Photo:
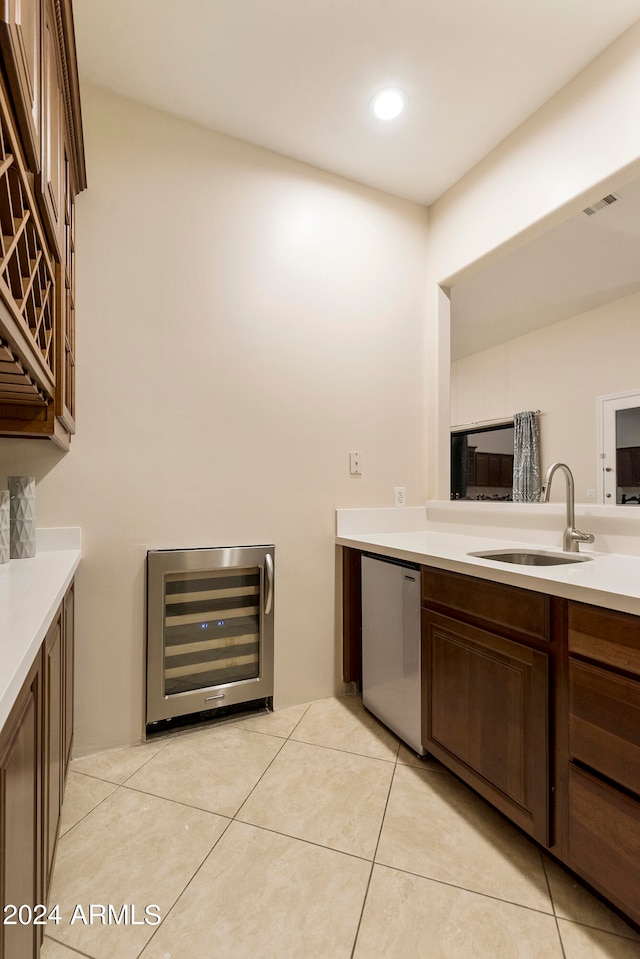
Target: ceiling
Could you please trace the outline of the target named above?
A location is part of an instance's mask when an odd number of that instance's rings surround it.
[[[640,0],[366,0],[180,0],[73,0],[80,78],[170,113],[407,199],[429,205],[640,17]],[[402,87],[409,94],[409,108],[401,117],[383,126],[367,109],[373,92],[390,85]]]
[[[451,352],[453,361],[508,340],[640,291],[640,179],[615,190],[620,199],[589,216],[582,211],[523,246],[495,261],[451,287]]]

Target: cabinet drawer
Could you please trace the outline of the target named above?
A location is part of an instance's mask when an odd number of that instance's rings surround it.
[[[508,635],[520,638],[548,641],[549,637],[550,603],[548,595],[460,574],[445,572],[432,568],[423,568],[422,579],[422,604],[439,608],[448,613],[452,610],[482,624],[497,627]]]
[[[578,768],[569,765],[569,803],[568,864],[596,887],[602,891],[636,922],[640,921],[640,803]]]
[[[640,676],[640,618],[632,615],[572,602],[569,606],[568,615],[568,637],[569,651]]]
[[[570,754],[575,758],[640,795],[640,683],[600,668],[572,660],[569,669],[570,697],[569,704]]]

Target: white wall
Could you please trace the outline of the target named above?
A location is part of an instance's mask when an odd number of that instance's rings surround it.
[[[451,368],[451,414],[453,423],[465,423],[477,420],[506,418],[521,410],[539,409],[542,468],[557,460],[567,462],[574,473],[577,501],[587,501],[587,489],[597,490],[597,421],[596,400],[598,396],[640,388],[640,322],[640,294],[635,294],[457,361]],[[564,483],[556,481],[552,490],[552,499],[564,499]]]
[[[602,184],[613,190],[640,173],[640,124],[634,122],[640,97],[640,25],[639,21],[563,88],[430,208],[427,305],[428,313],[428,361],[426,402],[428,410],[428,484],[430,497],[448,497],[449,425],[448,303],[439,285],[448,286],[466,271],[481,268],[483,261],[512,249],[604,195]]]
[[[426,210],[88,87],[82,90],[89,187],[77,205],[78,433],[66,457],[42,443],[0,442],[0,471],[36,473],[38,525],[82,525],[85,537],[77,593],[76,755],[140,739],[143,713],[144,565],[146,546],[210,546],[274,542],[277,548],[275,707],[329,695],[341,689],[341,637],[336,629],[334,507],[393,505],[393,485],[405,485],[409,504],[424,503],[424,306],[427,218]],[[348,451],[363,451],[364,475],[350,478]]]

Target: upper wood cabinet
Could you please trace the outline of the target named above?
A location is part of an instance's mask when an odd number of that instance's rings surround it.
[[[4,0],[0,6],[0,47],[15,109],[16,118],[21,132],[27,161],[31,169],[36,173],[40,171],[42,99],[41,72],[42,0]]]
[[[4,70],[0,77],[0,300],[0,435],[51,439],[66,450],[75,428],[75,268],[74,203],[76,194],[86,187],[86,177],[71,0],[0,0],[0,41]]]
[[[42,65],[43,71],[43,107],[41,192],[45,216],[45,221],[52,247],[60,260],[62,253],[62,237],[64,218],[64,181],[62,152],[63,148],[63,130],[62,87],[60,75],[58,45],[53,11],[47,3],[43,26]]]

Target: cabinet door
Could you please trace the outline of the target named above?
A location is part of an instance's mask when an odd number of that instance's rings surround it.
[[[501,454],[501,474],[500,485],[504,487],[513,487],[513,455],[507,454]]]
[[[500,486],[501,482],[501,458],[500,454],[489,454],[488,455],[488,486]]]
[[[48,891],[57,836],[58,823],[62,801],[65,739],[64,732],[64,711],[63,678],[64,670],[62,622],[63,618],[61,609],[47,635],[44,645],[44,764],[44,812],[45,826],[44,865],[45,893]]]
[[[489,486],[489,454],[480,452],[475,454],[475,485],[482,486]]]
[[[62,159],[63,163],[63,222],[61,226],[63,233],[62,262],[57,265],[57,298],[58,334],[56,348],[56,415],[68,433],[75,433],[75,249],[74,226],[74,191],[69,149],[66,138],[63,141]]]
[[[41,767],[40,658],[38,657],[0,736],[0,899],[3,907],[8,904],[33,906],[42,901],[40,886],[41,798],[40,773]],[[23,925],[16,919],[16,925],[0,924],[0,959],[33,959],[38,954],[39,928],[30,923]]]
[[[616,484],[619,487],[629,487],[633,485],[632,472],[631,448],[618,448],[616,452],[616,469],[617,473]]]
[[[633,447],[631,450],[631,471],[632,475],[631,477],[633,486],[640,486],[640,447]]]
[[[18,121],[27,162],[35,174],[40,170],[41,102],[40,80],[41,58],[41,25],[42,7],[41,0],[5,0],[0,6],[0,45]]]
[[[64,210],[63,205],[64,176],[63,159],[63,115],[61,90],[59,81],[58,48],[54,23],[47,6],[44,17],[43,47],[43,124],[41,190],[43,203],[45,224],[57,258],[62,259]]]
[[[65,776],[70,761],[73,736],[74,696],[74,586],[73,583],[67,593],[64,601],[63,618],[64,664],[64,752]]]
[[[543,843],[549,844],[548,730],[549,724],[548,655],[492,633],[435,613],[423,611],[423,742],[426,748],[521,827]]]

